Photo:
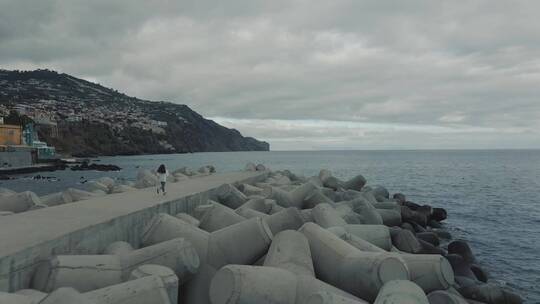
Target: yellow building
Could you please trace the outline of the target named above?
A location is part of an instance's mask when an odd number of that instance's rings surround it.
[[[0,145],[22,145],[22,126],[12,125],[0,124]]]

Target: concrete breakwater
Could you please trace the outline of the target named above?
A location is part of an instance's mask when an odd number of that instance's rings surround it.
[[[0,240],[9,247],[0,249],[0,288],[11,293],[0,293],[0,303],[189,303],[511,303],[522,303],[521,299],[510,291],[487,282],[487,275],[477,263],[469,246],[464,241],[450,241],[451,237],[440,225],[446,218],[446,210],[409,202],[402,193],[390,194],[385,187],[366,185],[366,179],[360,175],[347,181],[338,180],[327,170],[322,170],[319,175],[307,178],[285,171],[271,172],[261,165],[249,164],[244,172],[213,175],[210,167],[197,173],[184,169],[171,175],[177,183],[171,185],[166,197],[156,196],[153,175],[142,171],[134,185],[119,185],[109,180],[94,181],[91,191],[68,193],[61,192],[47,198],[33,198],[35,205],[6,212],[20,212],[0,218]],[[18,195],[4,190],[1,199]],[[73,205],[66,197],[73,197],[83,198]],[[18,239],[16,235],[29,235],[30,240]],[[6,208],[20,205],[11,201]]]

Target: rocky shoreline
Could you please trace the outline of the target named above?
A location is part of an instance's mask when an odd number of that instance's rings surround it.
[[[136,249],[124,241],[113,243],[100,255],[57,255],[33,275],[32,288],[11,293],[0,293],[0,303],[74,303],[128,303],[173,303],[385,303],[476,304],[523,303],[520,296],[490,281],[488,274],[477,262],[469,245],[464,240],[453,240],[443,223],[447,216],[446,209],[412,202],[402,193],[391,194],[384,186],[368,184],[362,174],[346,181],[335,178],[329,170],[321,170],[318,176],[308,177],[299,176],[287,170],[272,172],[264,166],[249,163],[244,170],[266,172],[266,180],[251,184],[225,184],[217,190],[215,196],[189,214],[156,214],[144,229],[143,247]],[[135,183],[123,183],[107,178],[89,182],[87,191],[72,189],[42,197],[29,193],[16,193],[0,189],[0,209],[5,215],[58,205],[105,195],[153,187],[157,185],[157,178],[150,171],[140,170]],[[216,170],[211,165],[195,170],[182,168],[172,172],[169,182],[177,182],[213,174]],[[130,298],[129,290],[136,290],[137,298]]]

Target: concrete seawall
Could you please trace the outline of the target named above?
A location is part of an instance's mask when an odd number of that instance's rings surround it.
[[[157,213],[175,214],[181,212],[191,213],[196,206],[206,203],[208,199],[213,197],[219,186],[230,183],[251,183],[264,180],[268,174],[267,172],[248,172],[244,171],[211,175],[168,185],[168,192],[166,196],[157,195],[154,187],[140,190],[106,196],[58,206],[35,210],[0,218],[0,291],[14,291],[29,287],[32,275],[39,264],[53,255],[62,254],[94,254],[101,253],[107,245],[115,241],[126,241],[139,248],[143,228]]]

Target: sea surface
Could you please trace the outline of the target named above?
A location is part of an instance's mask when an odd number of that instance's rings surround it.
[[[244,152],[108,157],[98,158],[100,164],[116,164],[124,169],[118,172],[72,171],[61,171],[38,173],[56,179],[34,180],[35,174],[19,176],[16,180],[0,181],[0,186],[19,191],[30,190],[42,195],[72,187],[84,188],[82,181],[108,176],[118,179],[133,180],[139,168],[156,169],[161,162],[171,169],[186,166],[196,168],[208,164],[214,165],[218,172],[241,170],[247,162],[262,163],[274,170],[285,169],[307,176],[316,175],[321,168],[328,168],[338,177],[346,179],[358,174],[363,174],[371,185],[380,184],[385,186],[392,192],[403,192],[410,201],[446,208],[449,214],[445,226],[453,235],[454,239],[463,239],[469,242],[479,262],[490,273],[490,279],[513,289],[526,298],[526,303],[540,303],[540,150],[463,150],[445,151],[319,151],[297,152]]]

